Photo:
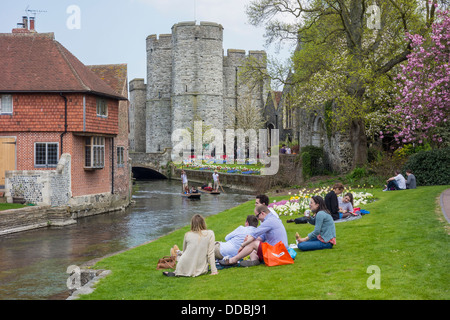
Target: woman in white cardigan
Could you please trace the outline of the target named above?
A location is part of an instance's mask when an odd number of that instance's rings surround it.
[[[184,235],[183,252],[178,260],[175,272],[163,272],[164,275],[169,276],[179,276],[194,277],[208,273],[208,265],[211,265],[211,275],[219,274],[218,273],[215,263],[215,256],[214,252],[215,246],[215,236],[213,230],[206,230],[206,223],[204,219],[200,214],[195,214],[191,220],[191,230]]]

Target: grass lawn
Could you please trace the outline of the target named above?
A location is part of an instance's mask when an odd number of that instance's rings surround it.
[[[112,270],[112,274],[101,280],[92,294],[80,297],[84,299],[111,300],[121,299],[226,300],[239,300],[342,299],[418,299],[422,300],[441,299],[450,299],[449,288],[450,281],[448,224],[442,215],[437,199],[448,186],[432,186],[412,190],[389,192],[371,191],[379,200],[362,207],[371,212],[358,220],[336,224],[337,244],[333,249],[308,252],[298,252],[295,264],[275,267],[259,266],[248,268],[237,267],[220,270],[217,276],[205,275],[194,278],[166,278],[156,267],[158,259],[167,254],[174,243],[181,247],[184,233],[188,231],[187,226],[155,241],[120,254],[101,260],[92,268]],[[254,202],[250,201],[237,207],[207,218],[207,226],[215,232],[216,240],[223,241],[225,235],[244,222],[247,214],[253,213]],[[312,225],[285,224],[290,244],[294,242],[295,231],[305,236],[314,229]],[[369,289],[367,283],[373,272],[367,273],[369,266],[377,266],[380,271],[380,289]],[[270,200],[282,200],[282,196]],[[290,217],[282,216],[284,222]]]
[[[19,204],[13,203],[0,203],[0,211],[2,211],[12,209],[16,209],[26,207],[26,205]]]

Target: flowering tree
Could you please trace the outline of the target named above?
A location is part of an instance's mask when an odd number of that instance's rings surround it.
[[[426,37],[417,34],[407,35],[411,42],[413,50],[408,56],[407,63],[402,66],[402,70],[397,78],[399,91],[398,103],[392,111],[393,118],[400,120],[398,124],[391,124],[387,129],[397,132],[394,136],[397,142],[402,145],[414,142],[420,144],[426,141],[434,141],[438,144],[442,142],[442,132],[439,127],[446,126],[450,112],[450,66],[449,62],[450,52],[450,16],[448,11],[438,12],[437,18],[432,25],[431,33]]]

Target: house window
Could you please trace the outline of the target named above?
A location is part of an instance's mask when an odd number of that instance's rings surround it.
[[[58,143],[44,143],[40,142],[35,144],[35,167],[56,167],[58,163]]]
[[[107,103],[106,99],[97,98],[97,116],[103,117],[107,117],[108,116],[108,112]]]
[[[118,167],[123,167],[124,165],[124,147],[117,147],[117,163]]]
[[[105,137],[88,137],[85,141],[85,168],[100,169],[104,167],[105,163],[104,164],[105,158]]]
[[[12,95],[8,95],[7,94],[3,95],[0,95],[0,114],[12,114],[13,112],[13,102]]]

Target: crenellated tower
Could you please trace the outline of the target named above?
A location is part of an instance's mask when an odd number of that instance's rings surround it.
[[[172,148],[171,137],[173,130],[193,128],[193,121],[202,120],[206,126],[221,130],[235,127],[235,111],[250,100],[255,103],[263,110],[268,88],[264,81],[250,88],[239,79],[239,73],[248,59],[257,59],[264,68],[266,55],[264,51],[250,51],[247,56],[244,50],[229,49],[225,57],[223,50],[223,26],[212,22],[182,22],[173,26],[171,34],[153,35],[147,36],[147,90],[145,112],[145,132],[136,131],[135,136],[146,136],[146,152],[162,152],[166,148]]]

